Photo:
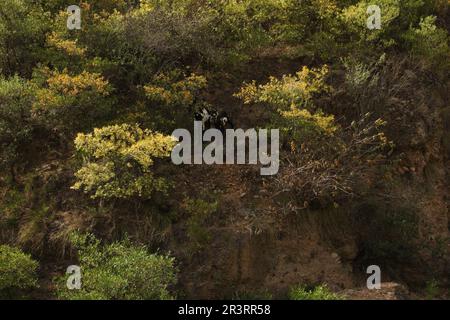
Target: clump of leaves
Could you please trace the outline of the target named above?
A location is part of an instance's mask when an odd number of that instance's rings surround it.
[[[57,294],[60,299],[75,300],[164,300],[173,299],[173,295],[169,292],[169,287],[177,282],[177,271],[174,258],[168,256],[156,254],[150,254],[144,246],[133,245],[128,239],[103,246],[98,239],[91,234],[83,235],[75,234],[71,236],[73,245],[78,249],[79,264],[81,271],[81,290],[69,290],[66,285],[66,277],[57,279],[58,285]]]
[[[0,296],[7,298],[11,298],[16,295],[17,290],[37,287],[37,277],[36,273],[39,263],[32,259],[30,255],[23,253],[20,249],[8,246],[9,245],[0,245]]]
[[[286,75],[279,79],[271,76],[268,83],[261,85],[257,85],[255,81],[244,85],[241,89],[235,96],[243,100],[245,104],[264,103],[275,107],[280,110],[285,110],[294,107],[299,109],[311,107],[313,95],[328,90],[329,88],[324,81],[328,72],[328,68],[325,64],[321,69],[310,69],[305,66],[298,72],[294,75]]]
[[[186,107],[192,105],[198,92],[206,87],[207,82],[205,77],[194,74],[178,79],[180,77],[179,72],[175,71],[167,74],[162,73],[154,77],[152,83],[144,86],[146,97],[151,101],[155,103],[162,104],[167,107],[177,106]]]
[[[36,100],[33,105],[32,111],[34,116],[39,119],[46,127],[63,135],[69,135],[75,132],[92,128],[93,126],[106,119],[111,111],[113,100],[109,98],[112,92],[112,88],[107,81],[100,74],[84,71],[79,74],[73,75],[67,70],[60,72],[51,70],[44,68],[36,71],[34,77],[34,81],[38,88],[36,94]]]
[[[288,297],[292,300],[342,300],[345,298],[333,292],[328,288],[326,284],[320,285],[313,288],[308,288],[305,286],[297,286],[291,289]]]
[[[425,291],[427,300],[431,300],[435,299],[439,296],[440,292],[439,282],[437,280],[433,279],[428,281],[427,280]]]
[[[450,54],[449,39],[447,31],[436,26],[436,16],[429,16],[422,19],[421,20],[417,28],[412,27],[405,35],[405,39],[410,46],[413,55],[426,60],[429,65],[439,68],[443,68],[447,69],[449,66]]]
[[[33,124],[30,111],[33,101],[33,89],[27,81],[16,76],[8,79],[0,77],[0,169],[11,169],[11,173],[14,175],[13,167],[19,159],[23,150],[32,137],[33,129]]]
[[[81,190],[90,195],[94,199],[128,199],[134,197],[148,200],[154,192],[167,192],[168,182],[163,178],[158,178],[154,176],[152,169],[155,159],[168,157],[175,143],[174,138],[146,129],[142,129],[137,125],[122,124],[100,128],[96,128],[92,134],[79,134],[75,140],[75,146],[83,159],[83,165],[75,174],[77,181],[72,188],[76,190]]]
[[[0,70],[2,70],[2,74],[9,75],[18,74],[22,76],[28,76],[36,65],[42,56],[46,33],[51,27],[50,20],[51,22],[50,14],[34,2],[23,0],[4,0],[0,9]]]

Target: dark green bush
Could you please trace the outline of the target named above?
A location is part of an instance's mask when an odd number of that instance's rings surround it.
[[[16,76],[8,79],[0,78],[0,170],[7,170],[12,173],[14,179],[14,168],[32,138],[33,128],[33,123],[31,117],[31,107],[34,100],[34,91],[27,81]]]
[[[30,75],[34,66],[43,57],[44,53],[43,47],[44,47],[46,33],[50,28],[50,15],[43,10],[40,6],[35,5],[32,1],[20,0],[3,0],[0,9],[0,73],[10,76],[15,74],[26,75]]]

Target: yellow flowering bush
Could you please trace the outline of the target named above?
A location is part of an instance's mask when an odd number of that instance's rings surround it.
[[[271,76],[267,84],[257,85],[255,81],[244,85],[241,89],[235,96],[243,100],[244,104],[263,103],[275,109],[273,116],[273,126],[280,129],[284,133],[282,136],[285,143],[290,145],[292,149],[294,144],[302,144],[304,140],[317,140],[323,135],[332,135],[337,129],[333,116],[327,116],[320,112],[312,113],[310,110],[314,109],[313,99],[315,95],[329,90],[328,86],[325,82],[325,78],[328,72],[328,68],[325,64],[322,68],[311,69],[304,67],[294,75],[286,75],[279,79]]]
[[[323,112],[318,112],[314,114],[310,113],[308,110],[304,109],[291,108],[289,111],[280,111],[281,119],[276,123],[281,125],[281,130],[284,131],[291,141],[291,146],[295,141],[310,140],[322,135],[328,136],[332,136],[338,129],[333,115],[324,115]]]
[[[328,72],[328,68],[325,64],[322,68],[316,68],[310,69],[305,66],[298,72],[294,75],[286,75],[279,79],[271,76],[268,83],[263,85],[257,85],[254,81],[248,84],[245,84],[235,96],[243,100],[245,104],[258,103],[266,103],[274,106],[279,109],[289,109],[292,105],[296,108],[304,108],[311,106],[311,102],[314,94],[328,90],[328,86],[325,84],[324,79]]]
[[[75,140],[75,145],[77,150],[83,158],[83,166],[74,174],[77,180],[71,189],[80,190],[90,195],[94,199],[127,199],[132,197],[149,198],[155,191],[166,192],[169,183],[163,178],[156,178],[151,170],[156,158],[164,158],[169,156],[175,143],[174,138],[146,129],[142,129],[137,125],[122,124],[93,129],[93,133],[87,134],[79,133]]]
[[[368,169],[368,163],[377,163],[383,161],[383,152],[387,149],[392,149],[392,144],[380,130],[385,123],[382,119],[371,121],[369,113],[361,119],[353,123],[350,127],[344,128],[337,123],[333,115],[327,115],[321,111],[314,105],[315,95],[326,92],[329,88],[325,81],[328,70],[327,65],[319,69],[309,69],[305,67],[294,76],[283,76],[280,80],[272,76],[268,83],[263,85],[257,85],[255,81],[246,85],[235,96],[244,100],[244,104],[262,103],[272,108],[272,126],[280,131],[282,144],[284,151],[282,158],[285,163],[279,174],[274,188],[293,191],[294,197],[292,203],[294,207],[307,207],[311,201],[318,202],[325,206],[338,200],[342,200],[352,195],[354,186],[366,173]]]
[[[67,70],[60,72],[47,69],[41,70],[40,79],[36,76],[35,83],[40,86],[36,93],[36,100],[33,105],[32,111],[34,116],[41,120],[45,125],[58,132],[64,134],[70,134],[74,132],[90,128],[98,122],[106,118],[111,109],[113,102],[109,97],[113,89],[106,80],[100,74],[83,71],[82,73],[75,75],[69,74]]]
[[[144,86],[146,96],[150,101],[168,106],[179,106],[186,107],[193,104],[196,96],[200,90],[206,88],[207,82],[205,77],[194,74],[192,74],[179,80],[176,80],[179,76],[178,72],[173,72],[169,74],[160,74],[156,76],[151,84]]]
[[[86,52],[86,48],[83,48],[78,46],[77,40],[62,39],[58,33],[54,32],[53,32],[47,36],[47,44],[50,46],[62,51],[68,55],[71,56],[84,56]]]

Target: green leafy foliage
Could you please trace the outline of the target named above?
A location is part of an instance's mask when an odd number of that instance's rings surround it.
[[[310,289],[304,286],[299,286],[292,288],[289,294],[289,298],[292,300],[341,300],[344,298],[339,295],[334,293],[325,285],[320,285]]]
[[[410,44],[412,54],[427,61],[430,65],[448,70],[450,58],[450,54],[449,39],[447,31],[436,26],[436,16],[429,16],[422,19],[421,20],[417,28],[411,28],[405,35],[406,42]]]
[[[20,157],[23,150],[30,141],[32,137],[33,129],[33,123],[31,117],[31,107],[34,100],[34,91],[27,81],[16,76],[9,79],[0,78],[0,169],[10,169]]]
[[[150,254],[144,246],[133,245],[127,240],[117,242],[107,245],[103,245],[92,234],[86,235],[73,235],[72,240],[74,246],[78,249],[79,265],[81,269],[82,285],[80,290],[67,290],[65,276],[58,280],[58,295],[59,299],[76,300],[163,300],[174,299],[169,290],[170,286],[176,283],[177,270],[174,258],[157,254]]]
[[[20,0],[4,0],[0,9],[0,70],[7,75],[13,75],[17,73],[24,75],[29,75],[36,62],[42,57],[43,53],[42,47],[45,40],[45,35],[50,27],[50,17],[40,6],[36,6],[32,1]]]
[[[39,264],[28,255],[24,253],[19,249],[5,245],[0,245],[0,295],[4,298],[11,298],[16,292],[17,289],[29,289],[37,286],[37,277],[36,272]]]
[[[327,90],[328,86],[324,83],[324,79],[329,70],[326,65],[319,69],[310,69],[306,66],[294,76],[290,75],[284,75],[281,80],[272,76],[267,84],[257,86],[255,82],[249,84],[245,84],[235,96],[242,99],[245,104],[258,103],[265,103],[273,106],[281,110],[285,110],[293,107],[298,109],[311,107],[312,98],[316,94]]]

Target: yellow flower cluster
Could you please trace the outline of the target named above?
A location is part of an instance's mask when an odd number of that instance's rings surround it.
[[[330,135],[336,132],[338,128],[335,122],[335,119],[333,115],[329,115],[327,116],[321,113],[311,114],[308,110],[304,109],[291,108],[289,111],[280,111],[281,115],[287,120],[296,122],[301,123],[301,122],[305,123],[307,122],[313,124],[316,128],[320,129],[324,133]]]
[[[99,74],[91,73],[84,71],[80,74],[73,76],[65,70],[61,72],[57,71],[51,71],[43,68],[42,73],[46,80],[44,86],[36,90],[36,99],[33,105],[33,111],[34,115],[45,114],[47,115],[49,111],[53,112],[55,117],[59,118],[58,111],[68,107],[78,106],[86,111],[86,117],[93,110],[99,109],[106,105],[104,98],[110,95],[111,91],[111,87],[108,82]],[[65,121],[62,117],[60,120]]]
[[[47,44],[60,50],[64,52],[70,56],[84,56],[86,52],[86,48],[81,48],[77,46],[77,41],[75,40],[67,40],[61,39],[59,35],[56,32],[50,33],[47,38]]]
[[[281,129],[287,139],[286,143],[290,146],[291,151],[294,153],[300,151],[299,147],[307,140],[317,139],[324,136],[332,136],[340,128],[336,123],[333,115],[327,116],[321,112],[311,113],[309,110],[315,109],[313,103],[314,95],[329,90],[329,86],[325,83],[325,79],[328,73],[328,66],[326,64],[320,68],[309,69],[308,67],[304,67],[294,75],[286,75],[281,78],[270,77],[268,83],[261,85],[257,85],[255,81],[245,85],[241,89],[235,96],[243,100],[244,104],[263,103],[272,107],[276,110],[276,114],[273,125]]]
[[[96,92],[101,95],[105,96],[109,94],[109,85],[108,81],[103,78],[100,74],[94,73],[90,73],[84,70],[81,74],[74,76],[69,75],[65,69],[63,73],[57,72],[53,72],[51,76],[47,81],[48,86],[51,91],[66,95],[76,96],[77,95],[84,91],[91,90]]]
[[[155,179],[150,169],[154,162],[154,158],[167,158],[176,142],[172,137],[141,128],[137,125],[122,124],[100,128],[96,128],[93,133],[87,134],[79,133],[75,140],[76,149],[80,152],[84,159],[84,166],[75,174],[77,181],[71,188],[91,194],[91,198],[127,198],[135,196],[142,197],[149,197],[153,191],[164,191],[167,187],[167,182],[163,179]]]
[[[325,84],[324,79],[328,72],[328,68],[325,64],[321,69],[310,69],[305,66],[298,72],[294,76],[290,75],[286,75],[279,79],[271,76],[267,84],[257,86],[255,81],[245,85],[241,89],[235,96],[243,100],[245,104],[258,103],[267,103],[281,109],[287,109],[293,105],[298,108],[306,107],[310,102],[314,94],[319,92],[328,90],[330,88]]]
[[[171,76],[164,74],[160,74],[154,80],[155,84],[151,84],[144,86],[146,96],[151,100],[169,106],[173,106],[177,105],[184,106],[188,106],[192,104],[198,91],[206,87],[207,82],[205,77],[193,74],[179,81],[174,82]]]

